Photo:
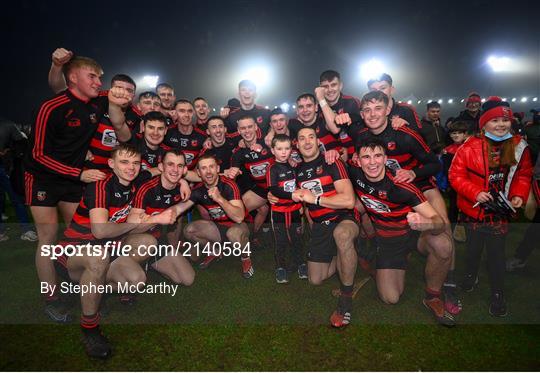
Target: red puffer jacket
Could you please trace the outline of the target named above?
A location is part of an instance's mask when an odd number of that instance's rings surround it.
[[[476,197],[481,191],[489,192],[489,171],[487,151],[487,139],[482,135],[469,138],[457,151],[449,171],[449,180],[452,186],[458,195],[457,203],[459,208],[462,212],[470,217],[479,221],[483,221],[485,214],[485,210],[480,206],[473,208],[473,205],[477,202]],[[517,165],[510,168],[506,181],[505,194],[510,201],[514,196],[521,197],[525,206],[528,197],[531,185],[533,166],[531,161],[530,150],[525,141],[521,137],[516,135],[512,138],[516,146],[516,159],[520,159]]]

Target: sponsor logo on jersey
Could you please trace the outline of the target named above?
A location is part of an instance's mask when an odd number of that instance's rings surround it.
[[[261,124],[263,122],[263,118],[262,116],[258,116],[256,119],[257,123]]]
[[[318,196],[323,194],[323,188],[320,179],[316,179],[307,181],[301,183],[300,187],[303,189],[307,189],[311,191],[315,196]]]
[[[193,147],[197,147],[198,145],[198,141],[196,140],[191,140],[191,146]]]
[[[40,201],[44,201],[46,198],[46,191],[37,191],[37,199]]]
[[[387,197],[387,191],[383,190],[380,190],[379,189],[378,194],[381,199],[386,199]]]
[[[109,221],[112,222],[120,222],[126,219],[131,209],[131,205],[126,205],[125,207],[117,211],[110,217]]]
[[[361,200],[365,207],[378,213],[390,213],[391,211],[388,206],[381,202],[370,198],[369,197],[364,195],[360,197]]]
[[[392,141],[393,142],[389,142],[387,145],[388,150],[395,150],[396,148],[396,143]]]
[[[80,119],[76,118],[70,118],[67,123],[67,126],[70,127],[80,127],[81,123]]]
[[[103,131],[102,142],[103,146],[113,147],[117,146],[119,143],[117,140],[115,131],[111,129],[106,129]]]
[[[217,220],[226,216],[226,215],[222,208],[221,207],[217,207],[215,208],[211,208],[208,210],[209,214],[212,219]]]
[[[317,175],[321,175],[323,172],[323,168],[322,166],[318,166],[316,169],[316,173]]]
[[[97,124],[98,120],[97,122],[97,115],[94,113],[93,113],[89,115],[89,118],[92,124]]]
[[[386,163],[386,167],[394,171],[401,169],[401,167],[398,161],[394,159],[387,159]]]
[[[261,164],[250,166],[250,170],[251,174],[255,177],[262,177],[266,175],[266,171],[268,166],[269,166],[269,162],[266,162]]]
[[[285,192],[289,192],[291,193],[295,191],[296,189],[296,182],[293,178],[292,180],[288,180],[284,182],[283,187]]]

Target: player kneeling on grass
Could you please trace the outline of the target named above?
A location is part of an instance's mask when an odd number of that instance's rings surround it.
[[[302,226],[301,203],[293,201],[292,195],[296,188],[296,182],[295,169],[288,163],[291,152],[291,139],[285,134],[276,134],[271,141],[271,150],[275,157],[275,163],[271,165],[266,174],[267,182],[270,193],[278,198],[277,202],[271,205],[271,223],[274,239],[274,252],[276,264],[276,282],[281,283],[288,283],[287,264],[287,257],[288,251],[292,256],[293,262],[291,267],[298,272],[299,279],[307,279],[307,267],[302,249],[301,232]]]
[[[182,194],[180,188],[180,183],[187,170],[184,154],[178,150],[167,150],[158,166],[161,174],[142,184],[135,194],[134,203],[127,220],[130,223],[137,223],[141,225],[137,230],[147,232],[128,236],[128,239],[138,245],[145,245],[146,250],[139,255],[119,258],[117,262],[122,261],[122,265],[113,268],[112,265],[108,277],[115,282],[146,283],[146,275],[140,265],[146,262],[150,267],[175,283],[189,286],[194,282],[195,273],[188,260],[182,256],[182,251],[177,249],[176,242],[168,247],[169,242],[161,230],[160,225],[173,225],[177,217],[175,209],[170,208],[182,200]],[[132,304],[135,300],[134,295],[125,294],[121,299],[126,304]]]
[[[404,290],[408,255],[415,247],[423,254],[428,256],[425,271],[426,288],[423,303],[433,314],[439,323],[446,326],[456,325],[453,316],[445,310],[444,304],[440,297],[443,284],[450,266],[452,251],[452,246],[445,233],[445,223],[418,188],[409,183],[396,182],[386,165],[387,160],[385,144],[382,140],[372,138],[359,147],[358,157],[361,168],[350,168],[350,176],[361,204],[357,202],[357,207],[361,213],[367,212],[374,227],[379,246],[376,258],[376,280],[379,296],[386,304],[397,304]],[[419,238],[413,231],[421,232]]]
[[[97,289],[110,281],[109,272],[112,267],[118,267],[122,265],[122,258],[117,259],[112,262],[107,251],[111,242],[120,242],[127,233],[136,233],[139,225],[126,223],[135,191],[133,182],[139,173],[141,165],[141,154],[132,145],[122,144],[113,149],[108,163],[114,172],[104,180],[89,184],[86,189],[69,226],[66,230],[61,245],[91,245],[94,251],[82,250],[81,255],[61,255],[55,263],[55,269],[59,275],[69,281],[88,287],[93,286]],[[103,292],[97,291],[91,291],[81,296],[81,327],[83,334],[83,340],[88,356],[102,358],[110,357],[111,349],[109,342],[101,333],[99,325],[99,308]],[[130,242],[122,241],[122,245]]]
[[[240,256],[242,263],[242,277],[247,278],[252,277],[254,272],[250,257],[249,238],[249,229],[244,220],[248,215],[238,188],[234,181],[219,175],[219,166],[215,157],[211,155],[204,155],[199,158],[196,168],[197,173],[203,181],[193,188],[189,201],[178,203],[174,208],[178,216],[196,205],[202,206],[208,213],[212,221],[204,220],[197,220],[187,225],[184,230],[185,238],[196,243],[191,247],[190,255],[193,260],[198,260],[201,255],[205,254],[218,260],[224,256]],[[208,268],[205,266],[199,267],[203,269]]]

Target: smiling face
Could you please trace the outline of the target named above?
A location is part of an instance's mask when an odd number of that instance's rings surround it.
[[[194,101],[195,115],[196,113],[197,119],[201,122],[206,122],[209,116],[210,110],[208,103],[204,100],[203,99],[199,99]]]
[[[153,147],[159,146],[163,141],[165,136],[166,130],[166,126],[164,122],[156,120],[146,120],[144,127],[144,137],[147,144]]]
[[[163,108],[169,110],[173,109],[174,102],[176,101],[176,97],[173,89],[166,87],[162,87],[158,88],[157,93],[161,100],[161,104]]]
[[[248,107],[248,108],[254,105],[255,104],[256,92],[255,88],[251,86],[244,85],[239,88],[239,93],[238,91],[240,103],[244,107]]]
[[[485,123],[483,129],[488,132],[496,136],[502,137],[510,132],[511,128],[511,120],[507,118],[503,117],[498,117],[492,119]]]
[[[287,162],[291,154],[291,142],[287,140],[288,141],[276,141],[274,145],[271,150],[275,157],[276,161],[283,163]]]
[[[214,145],[220,145],[224,143],[226,139],[225,137],[226,131],[224,123],[222,119],[216,118],[217,119],[212,119],[208,122],[207,129],[207,133],[211,140]]]
[[[387,117],[390,113],[391,109],[384,101],[372,100],[367,102],[362,105],[361,115],[366,125],[373,133],[377,134],[381,132],[386,128],[387,124]]]
[[[159,111],[159,110],[161,106],[161,101],[159,97],[155,97],[150,96],[146,97],[141,97],[138,104],[137,105],[139,109],[142,113],[144,115],[151,111]]]
[[[251,118],[246,118],[238,121],[238,131],[240,135],[246,142],[251,144],[252,143],[256,141],[257,127],[254,120]]]
[[[161,177],[165,182],[171,186],[176,185],[187,171],[185,157],[182,155],[178,155],[168,152],[165,156],[162,161],[158,165],[158,167],[161,172]]]
[[[330,105],[335,104],[339,99],[341,92],[343,88],[343,83],[335,76],[331,81],[325,80],[320,82],[321,87],[325,88],[325,98]]]
[[[302,98],[297,101],[296,105],[297,115],[298,119],[304,124],[310,125],[315,121],[317,113],[317,106],[314,101],[310,98]]]
[[[284,114],[275,114],[271,116],[270,121],[270,125],[276,134],[286,134],[287,132],[288,119],[286,115]]]
[[[118,178],[121,184],[125,185],[129,185],[138,175],[140,170],[141,164],[141,155],[129,153],[125,151],[118,151],[112,156],[114,157],[108,159],[109,166],[113,171]]]
[[[83,66],[72,69],[69,74],[69,85],[82,100],[89,100],[98,96],[102,85],[101,78],[102,73],[91,66]]]
[[[387,158],[384,151],[381,147],[377,146],[373,148],[367,146],[365,147],[361,147],[358,152],[360,165],[366,176],[370,181],[377,181],[381,180],[384,176],[385,172],[385,166]]]
[[[201,158],[197,164],[196,170],[199,176],[203,181],[207,187],[215,186],[217,184],[219,175],[219,166],[214,158]]]
[[[298,143],[298,149],[304,159],[304,161],[308,162],[318,157],[319,153],[318,139],[314,130],[310,128],[303,128],[298,131],[297,139]]]
[[[184,126],[189,126],[193,123],[192,122],[194,114],[194,110],[192,104],[187,102],[180,102],[176,105],[175,109],[178,114],[178,121],[179,125]]]

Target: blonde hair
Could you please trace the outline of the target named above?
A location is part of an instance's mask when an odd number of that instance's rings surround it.
[[[101,76],[103,74],[103,70],[101,66],[94,60],[88,57],[80,56],[74,56],[71,60],[64,65],[62,69],[65,79],[69,84],[69,74],[74,70],[80,68],[87,67],[94,70],[97,74]]]

